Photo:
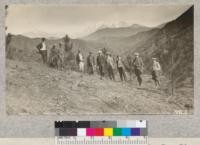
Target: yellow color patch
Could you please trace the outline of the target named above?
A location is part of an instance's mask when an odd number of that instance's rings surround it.
[[[104,128],[104,136],[113,136],[113,128]]]

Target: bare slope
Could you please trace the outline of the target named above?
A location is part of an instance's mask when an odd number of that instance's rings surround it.
[[[149,114],[160,113],[165,114],[173,113],[177,110],[185,110],[185,103],[189,103],[192,104],[192,100],[186,94],[172,99],[170,99],[164,90],[165,86],[163,83],[162,89],[158,90],[153,87],[151,77],[152,76],[144,75],[144,84],[142,88],[137,88],[136,78],[133,82],[122,83],[118,79],[115,83],[107,79],[100,80],[96,73],[94,76],[85,75],[72,71],[58,71],[58,70],[49,68],[41,63],[33,62],[27,62],[7,60],[6,67],[7,67],[6,74],[6,89],[7,95],[6,100],[7,106],[7,113],[11,115],[24,114],[40,115],[45,114],[61,114],[59,115],[75,113],[112,113]],[[162,83],[166,80],[162,77]]]

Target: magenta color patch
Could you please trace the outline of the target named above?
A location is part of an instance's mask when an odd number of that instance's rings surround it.
[[[92,128],[87,128],[86,131],[86,135],[89,136],[94,136],[94,129]]]

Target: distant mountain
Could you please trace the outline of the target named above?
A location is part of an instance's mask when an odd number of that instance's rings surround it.
[[[42,31],[37,30],[39,31],[29,32],[24,33],[21,35],[26,36],[32,38],[39,38],[44,37],[50,39],[58,39],[63,37],[67,34],[62,32],[58,33],[49,33]]]
[[[100,29],[89,35],[83,38],[85,40],[91,40],[96,41],[108,38],[110,38],[117,37],[115,38],[123,37],[127,37],[135,34],[139,32],[150,30],[151,28],[145,26],[137,25],[139,24],[135,24],[133,25],[128,27],[124,27],[110,28],[106,28]]]

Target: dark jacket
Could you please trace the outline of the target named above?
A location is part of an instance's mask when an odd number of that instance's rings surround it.
[[[90,55],[88,55],[87,60],[87,66],[93,66],[94,64],[94,57]]]
[[[143,70],[143,61],[141,57],[136,57],[133,62],[134,68],[137,69]]]
[[[105,62],[105,59],[103,55],[98,55],[97,58],[96,62],[97,60],[97,66],[103,66]]]

